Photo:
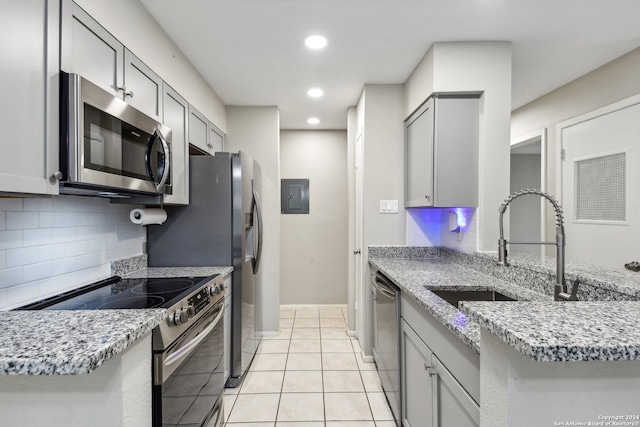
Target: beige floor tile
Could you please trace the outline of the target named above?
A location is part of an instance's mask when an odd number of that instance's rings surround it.
[[[320,308],[319,310],[319,314],[320,318],[334,318],[343,319],[344,317],[341,309],[339,308]]]
[[[277,419],[279,421],[324,421],[324,408],[323,393],[282,393],[280,400],[280,405],[278,410]]]
[[[397,427],[395,421],[376,421],[376,427]],[[327,424],[327,427],[329,427],[329,424]]]
[[[279,331],[277,335],[270,336],[266,336],[262,337],[262,340],[286,340],[290,339],[292,331],[292,325],[288,328],[283,328],[281,323],[281,329],[279,329]],[[289,319],[292,323],[293,323],[293,319]]]
[[[367,393],[371,410],[376,421],[393,420],[393,416],[385,396],[383,392],[377,393]]]
[[[373,421],[326,421],[326,427],[377,427]]]
[[[282,391],[282,387],[284,375],[284,371],[251,371],[246,374],[239,394],[256,393],[279,393]]]
[[[325,415],[327,421],[350,421],[363,420],[361,421],[373,420],[367,397],[365,393],[325,393]]]
[[[282,391],[284,393],[311,392],[323,392],[323,375],[322,371],[290,371],[290,370],[285,373]]]
[[[295,318],[297,319],[310,318],[315,319],[319,318],[319,310],[316,308],[304,308],[300,309],[296,309],[296,313]]]
[[[349,339],[347,332],[345,328],[330,328],[324,327],[319,330],[323,339]]]
[[[345,308],[340,309],[342,310],[343,316],[346,319],[348,319],[348,310],[349,309]]]
[[[272,422],[260,422],[258,423],[229,423],[225,424],[225,427],[274,427],[274,423]]]
[[[240,387],[235,387],[237,388],[225,388],[224,391],[224,395],[235,395],[239,393]]]
[[[296,371],[317,370],[322,369],[322,364],[323,362],[320,353],[290,353],[287,360],[286,370]]]
[[[361,352],[361,347],[359,342],[357,338],[353,337],[349,338],[351,339],[354,350],[354,352],[359,353]]]
[[[293,328],[294,318],[286,318],[284,319],[280,319],[279,322],[279,327],[283,329],[289,329]]]
[[[294,309],[280,309],[280,313],[279,315],[280,319],[283,319],[294,318],[296,310]]]
[[[288,353],[289,347],[289,340],[279,340],[273,339],[271,340],[265,340],[261,342],[258,348],[257,353],[261,354],[264,353]]]
[[[363,392],[365,391],[359,371],[325,371],[323,374],[324,393],[338,392]]]
[[[262,422],[275,421],[278,410],[278,406],[280,399],[280,394],[240,394],[237,398],[229,417],[228,421],[231,423],[236,422]]]
[[[276,427],[324,427],[325,423],[321,421],[317,421],[315,422],[278,422],[276,423]]]
[[[375,371],[377,370],[376,366],[374,362],[364,362],[361,354],[356,354],[356,359],[358,366],[361,371],[371,371],[371,370]]]
[[[358,370],[358,366],[356,360],[355,355],[351,353],[324,353],[322,359],[322,369],[326,371],[343,370]]]
[[[295,328],[293,330],[291,338],[294,339],[320,339],[320,328]]]
[[[282,371],[285,369],[287,357],[287,354],[256,354],[250,368],[250,371]]]
[[[236,394],[226,394],[226,392],[223,396],[224,418],[225,423],[228,419],[229,415],[231,412],[236,399],[238,395]]]
[[[294,322],[294,328],[319,328],[320,324],[319,319],[317,318],[296,318]]]
[[[318,353],[321,351],[320,346],[320,340],[306,339],[299,339],[297,340],[291,340],[289,351],[291,353]]]
[[[346,339],[343,340],[339,339],[331,339],[327,340],[323,339],[321,342],[322,352],[325,353],[341,353],[346,352],[353,353],[353,348],[350,340]]]
[[[377,371],[363,371],[360,372],[365,389],[368,392],[381,392],[383,391],[379,376]]]
[[[331,327],[336,328],[340,327],[342,328],[346,328],[346,323],[344,319],[332,318],[321,318],[320,321],[320,326],[323,327]]]

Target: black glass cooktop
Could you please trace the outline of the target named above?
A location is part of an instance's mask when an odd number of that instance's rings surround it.
[[[19,308],[25,310],[74,310],[117,309],[169,308],[192,292],[198,289],[207,282],[210,277],[151,278],[125,279],[115,276],[111,278],[62,294]]]

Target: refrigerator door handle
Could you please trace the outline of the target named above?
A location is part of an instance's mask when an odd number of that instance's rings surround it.
[[[255,210],[255,212],[252,216],[255,222],[254,226],[257,228],[257,237],[254,241],[255,249],[253,263],[253,272],[255,275],[258,271],[260,262],[263,243],[263,239],[262,218],[259,197],[257,191],[253,190],[253,202],[252,211]]]

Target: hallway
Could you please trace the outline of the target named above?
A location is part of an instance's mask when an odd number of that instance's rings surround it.
[[[347,306],[308,306],[284,307],[280,307],[280,335],[273,337],[263,338],[251,367],[241,387],[234,389],[226,389],[224,398],[226,427],[395,427],[374,363],[364,363],[361,359],[358,339],[348,337],[346,330]]]

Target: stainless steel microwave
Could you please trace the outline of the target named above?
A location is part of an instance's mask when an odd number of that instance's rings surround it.
[[[61,73],[60,171],[58,176],[61,194],[90,195],[108,197],[122,197],[145,196],[171,193],[171,134],[170,129],[77,74]]]

